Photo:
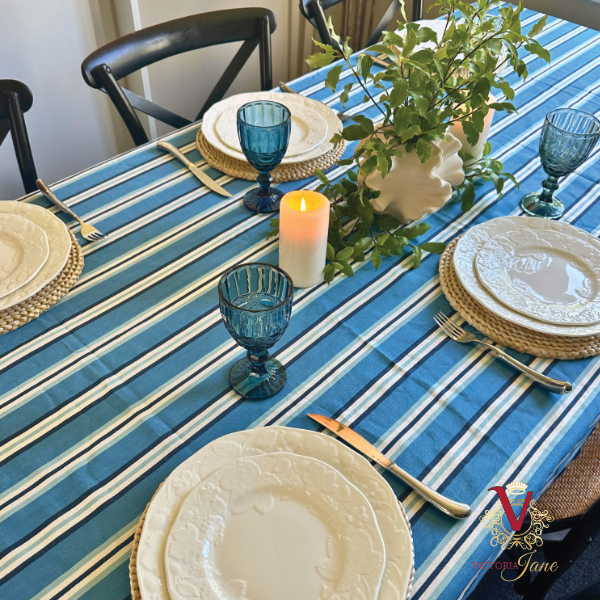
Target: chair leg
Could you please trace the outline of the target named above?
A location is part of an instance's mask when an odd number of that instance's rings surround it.
[[[269,16],[265,15],[260,18],[260,35],[259,42],[260,66],[261,90],[266,91],[272,89],[273,85],[272,80],[272,62],[271,39]]]
[[[327,26],[327,20],[321,4],[318,0],[312,0],[307,4],[307,9],[312,19],[315,23],[322,43],[330,45],[336,49],[340,49],[340,46],[332,39]]]
[[[26,193],[30,193],[37,190],[35,183],[37,179],[37,175],[24,118],[20,103],[18,94],[15,92],[6,92],[5,95],[8,104],[10,128],[16,155],[23,183]]]
[[[417,21],[423,19],[423,5],[422,0],[413,0],[412,21]]]

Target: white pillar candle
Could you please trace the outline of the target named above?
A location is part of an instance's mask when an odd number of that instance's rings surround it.
[[[471,146],[468,142],[461,123],[459,122],[452,123],[448,131],[457,138],[458,138],[462,145],[462,151],[474,157],[475,161],[468,161],[464,164],[469,164],[482,158],[485,144],[487,140],[490,128],[495,110],[491,108],[484,118],[484,127],[475,146]],[[490,103],[496,102],[496,98],[491,94],[488,101]]]
[[[326,250],[329,220],[330,204],[328,199],[323,195],[314,191],[300,190],[286,193],[280,202],[279,245],[279,266],[289,274],[293,281],[295,287],[303,288],[315,286],[323,281],[323,271],[326,261]]]

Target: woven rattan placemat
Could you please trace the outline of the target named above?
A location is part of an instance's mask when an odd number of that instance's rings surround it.
[[[523,353],[531,354],[535,356],[562,359],[573,359],[589,357],[600,354],[600,336],[594,336],[574,338],[539,333],[509,322],[499,317],[484,307],[469,295],[460,282],[455,272],[452,259],[455,248],[459,238],[455,238],[448,246],[440,258],[439,271],[442,290],[452,307],[470,324],[483,334],[501,344]]]
[[[557,520],[579,515],[589,508],[600,496],[600,424],[595,429],[584,443],[579,454],[572,462],[568,464],[564,471],[549,487],[536,504],[537,508],[542,511],[547,510],[549,514]]]
[[[18,328],[38,317],[57,303],[73,286],[79,278],[83,269],[84,263],[83,253],[74,235],[69,231],[72,243],[70,254],[65,265],[59,275],[38,292],[26,300],[5,310],[0,311],[0,335],[5,334]]]
[[[129,565],[129,574],[132,600],[142,600],[137,577],[137,554],[142,531],[148,509],[152,501],[162,486],[162,482],[147,505],[140,519],[134,536]],[[412,593],[412,587],[414,582],[415,568],[414,541],[412,538],[412,530],[408,519],[401,503],[399,502],[402,512],[408,526],[411,537],[412,567],[409,583],[405,600],[410,600]]]
[[[290,164],[281,164],[270,173],[274,183],[304,179],[313,176],[315,169],[319,168],[324,171],[332,167],[343,154],[345,147],[345,141],[343,141],[320,157],[308,161]],[[240,160],[230,157],[212,146],[203,135],[199,128],[196,138],[197,149],[210,166],[221,172],[236,178],[240,178],[255,181],[259,173],[245,161]]]

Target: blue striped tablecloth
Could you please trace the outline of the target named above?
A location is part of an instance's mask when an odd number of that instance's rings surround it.
[[[458,345],[440,334],[431,317],[438,311],[453,313],[439,287],[436,255],[427,255],[418,271],[410,270],[411,258],[385,260],[378,272],[368,262],[357,266],[355,278],[337,277],[332,285],[297,291],[290,326],[274,353],[288,368],[288,384],[278,396],[262,402],[245,402],[229,390],[228,370],[243,351],[233,343],[219,317],[216,284],[224,269],[240,261],[277,261],[277,240],[266,241],[269,217],[252,214],[241,205],[241,196],[253,184],[207,170],[234,195],[226,199],[208,192],[181,165],[149,143],[54,185],[55,192],[82,216],[110,236],[103,242],[83,245],[86,263],[82,278],[67,297],[32,323],[0,338],[0,598],[8,600],[71,598],[120,600],[129,597],[128,560],[137,520],[160,483],[177,465],[213,439],[236,430],[274,424],[315,429],[306,412],[328,414],[349,423],[410,472],[450,496],[473,504],[473,517],[458,523],[424,503],[396,480],[390,481],[404,504],[412,524],[416,556],[415,598],[457,598],[477,576],[471,561],[491,560],[497,554],[478,518],[496,500],[488,488],[519,479],[539,496],[591,431],[600,414],[600,363],[597,359],[568,362],[517,356],[532,366],[555,377],[575,381],[575,390],[567,396],[551,395],[476,347]],[[553,55],[551,66],[536,58],[528,59],[529,79],[516,85],[518,115],[497,115],[490,132],[495,154],[521,182],[520,192],[509,183],[501,200],[488,188],[480,189],[474,209],[465,215],[453,204],[430,216],[427,240],[448,242],[474,224],[502,215],[517,214],[521,194],[538,189],[543,176],[537,150],[541,124],[547,111],[565,105],[600,114],[600,33],[552,17],[540,39]],[[584,166],[561,183],[561,195],[568,208],[563,219],[598,235],[600,222],[599,146]],[[323,69],[296,80],[292,88],[340,109],[339,98],[323,87]],[[198,123],[165,137],[202,165],[194,143]],[[358,90],[351,98],[352,112],[370,111]],[[315,179],[280,185],[283,190],[316,187]],[[527,11],[524,22],[528,27],[540,16]]]

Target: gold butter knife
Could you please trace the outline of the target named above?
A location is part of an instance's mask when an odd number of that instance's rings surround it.
[[[181,162],[205,185],[212,190],[224,196],[231,197],[232,195],[225,189],[211,178],[191,161],[173,145],[167,142],[159,141],[157,147],[171,154]]]
[[[351,446],[370,459],[385,468],[400,479],[425,499],[441,511],[448,515],[458,519],[466,518],[472,513],[469,505],[452,500],[433,490],[413,477],[402,469],[380,452],[362,436],[336,420],[317,414],[308,414],[308,416],[344,440]]]

